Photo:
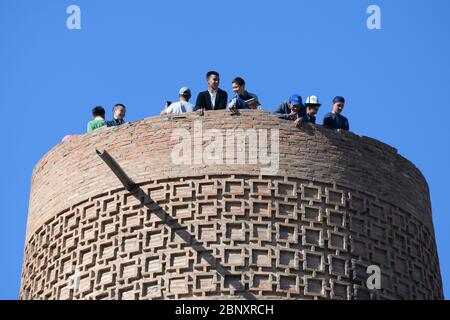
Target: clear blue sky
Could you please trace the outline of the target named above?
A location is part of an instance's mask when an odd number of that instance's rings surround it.
[[[222,88],[229,90],[232,78],[239,75],[246,79],[249,91],[258,94],[264,108],[273,110],[280,101],[297,92],[304,96],[317,94],[324,104],[318,117],[329,111],[330,101],[334,95],[344,95],[347,99],[346,114],[351,121],[352,131],[381,140],[395,147],[422,171],[430,185],[435,226],[446,297],[450,297],[450,218],[448,206],[450,187],[450,126],[447,117],[450,99],[450,0],[417,1],[397,0],[291,0],[228,1],[134,0],[0,0],[0,96],[2,152],[0,159],[1,176],[0,247],[0,299],[14,299],[18,297],[32,168],[44,154],[59,142],[65,134],[84,133],[92,106],[103,105],[109,110],[115,102],[122,102],[128,106],[128,120],[132,121],[158,114],[165,100],[175,100],[178,88],[189,85],[195,94],[205,88],[204,73],[210,69],[216,69],[222,73]],[[66,7],[76,3],[81,9],[81,30],[68,30],[66,26]],[[367,7],[371,4],[379,5],[382,13],[382,30],[367,30]]]

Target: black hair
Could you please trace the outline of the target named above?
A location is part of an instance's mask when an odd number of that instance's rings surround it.
[[[242,87],[243,86],[245,85],[245,80],[240,77],[236,77],[232,82],[233,83],[237,84],[237,85]]]
[[[214,76],[220,77],[219,73],[216,71],[209,71],[206,76],[206,77],[208,80],[211,76],[216,75]]]
[[[103,117],[104,119],[105,115],[105,111],[103,107],[101,106],[96,106],[96,107],[92,109],[92,114],[94,117],[99,116]]]
[[[113,108],[113,113],[117,107],[123,107],[126,112],[126,106],[124,104],[118,103],[119,104],[115,104]]]

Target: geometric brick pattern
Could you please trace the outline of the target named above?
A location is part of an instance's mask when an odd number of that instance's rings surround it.
[[[443,299],[433,231],[412,214],[371,194],[338,185],[305,180],[293,177],[225,174],[221,175],[166,179],[140,183],[140,192],[132,195],[123,189],[116,189],[94,196],[59,213],[40,226],[30,237],[26,245],[20,297],[24,299],[185,299],[196,298],[219,299],[227,298],[250,299]],[[366,290],[366,267],[374,264],[379,265],[382,272],[382,289],[377,291]]]

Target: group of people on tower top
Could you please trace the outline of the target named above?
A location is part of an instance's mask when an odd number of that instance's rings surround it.
[[[280,118],[295,121],[295,126],[300,127],[304,123],[311,123],[316,124],[316,116],[321,105],[317,96],[309,96],[303,104],[301,95],[294,94],[289,99],[289,100],[281,104],[274,113]],[[332,112],[326,114],[323,120],[323,126],[335,130],[349,130],[349,120],[341,114],[345,105],[345,99],[339,95],[333,99]]]
[[[207,72],[206,78],[208,89],[198,94],[195,105],[189,102],[192,96],[191,90],[187,87],[182,87],[179,91],[179,101],[173,103],[168,100],[160,115],[171,114],[178,114],[192,112],[197,112],[202,116],[205,111],[214,110],[221,110],[228,109],[233,114],[238,114],[240,109],[259,109],[261,105],[256,95],[248,92],[246,86],[244,79],[237,77],[232,82],[232,88],[234,96],[229,102],[227,92],[219,88],[220,80],[220,76],[218,72],[214,71]],[[318,97],[313,95],[308,97],[304,103],[302,98],[299,94],[295,94],[290,97],[288,101],[281,103],[274,113],[277,116],[282,119],[294,121],[294,125],[298,128],[304,123],[311,123],[316,124],[316,116],[321,106]],[[92,119],[88,124],[87,129],[88,133],[102,126],[118,126],[125,123],[126,107],[122,104],[116,104],[113,109],[113,120],[109,121],[105,121],[105,109],[99,105],[92,110]],[[323,120],[323,126],[335,130],[349,130],[349,122],[347,118],[342,115],[345,104],[345,98],[338,96],[333,99],[332,112],[326,114]]]
[[[87,132],[91,132],[98,128],[105,126],[111,127],[120,125],[125,124],[126,109],[125,105],[121,104],[116,104],[113,108],[113,120],[109,121],[106,121],[105,114],[106,114],[105,110],[102,106],[98,106],[92,109],[92,120],[88,122],[87,128]]]

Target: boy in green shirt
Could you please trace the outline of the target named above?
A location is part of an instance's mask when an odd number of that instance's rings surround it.
[[[97,106],[92,110],[92,114],[93,120],[90,121],[87,126],[87,131],[88,133],[94,131],[94,130],[103,126],[106,125],[105,116],[105,111],[103,107],[99,106]]]

